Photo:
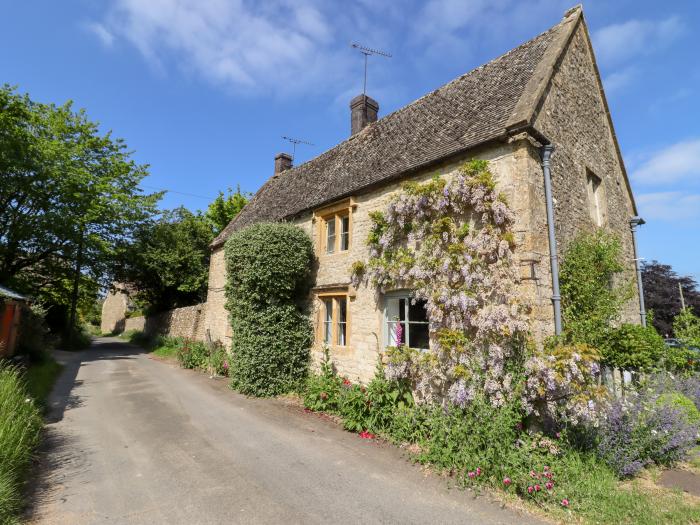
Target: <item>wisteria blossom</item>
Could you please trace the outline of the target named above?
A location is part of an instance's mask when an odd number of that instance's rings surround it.
[[[410,377],[414,380],[419,398],[426,400],[447,399],[462,407],[483,392],[495,406],[503,405],[514,388],[510,364],[522,358],[522,342],[529,327],[516,296],[517,274],[512,253],[514,216],[503,197],[497,191],[486,161],[474,160],[465,165],[449,180],[437,177],[425,184],[409,183],[384,212],[372,214],[374,226],[369,239],[370,259],[362,276],[354,275],[356,283],[362,277],[381,290],[412,288],[414,299],[424,301],[430,323],[431,350],[427,353],[412,352],[405,349],[394,352],[387,367],[387,376],[393,378]]]

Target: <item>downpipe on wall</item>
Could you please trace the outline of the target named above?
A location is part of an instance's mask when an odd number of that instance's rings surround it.
[[[638,292],[639,296],[640,314],[641,325],[645,327],[647,326],[645,306],[643,292],[642,272],[639,259],[636,240],[636,231],[637,227],[645,224],[644,218],[637,216],[630,218],[630,227],[632,236],[633,254],[637,279]]]
[[[559,284],[559,269],[557,245],[555,234],[553,203],[550,164],[550,159],[554,149],[553,145],[549,144],[542,147],[542,166],[544,178],[546,209],[547,217],[552,283],[552,300],[554,311],[555,331],[555,335],[559,336],[562,332],[561,303],[561,298]]]

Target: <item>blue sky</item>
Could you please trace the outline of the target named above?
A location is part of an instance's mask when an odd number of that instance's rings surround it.
[[[162,206],[202,208],[222,189],[239,186],[252,193],[272,174],[274,153],[289,150],[281,135],[297,136],[315,144],[297,148],[297,163],[310,159],[346,138],[349,132],[349,100],[362,89],[362,58],[348,44],[353,41],[392,52],[393,59],[375,58],[370,61],[368,93],[380,102],[380,114],[387,114],[556,24],[573,1],[465,0],[323,2],[314,0],[117,0],[97,2],[89,0],[2,0],[3,30],[0,34],[0,81],[13,84],[40,101],[61,103],[71,98],[105,129],[126,140],[138,162],[150,164],[150,175],[143,183],[146,189],[169,189]],[[584,11],[593,39],[615,125],[641,214],[649,222],[639,232],[640,256],[672,264],[677,271],[700,278],[700,66],[700,2],[586,1]]]

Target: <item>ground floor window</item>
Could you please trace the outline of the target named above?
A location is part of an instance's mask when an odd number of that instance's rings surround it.
[[[348,324],[347,295],[325,295],[320,297],[322,303],[321,314],[321,338],[322,342],[330,346],[348,346]]]
[[[425,301],[413,299],[406,293],[388,294],[385,299],[385,317],[387,346],[407,345],[412,348],[423,349],[429,349],[429,326]]]

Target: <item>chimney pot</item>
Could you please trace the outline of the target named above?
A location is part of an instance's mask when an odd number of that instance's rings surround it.
[[[376,121],[379,107],[378,103],[370,97],[363,94],[355,97],[350,103],[351,115],[351,135],[353,135],[364,129],[367,125]]]
[[[275,156],[274,173],[276,175],[286,170],[291,169],[293,161],[292,156],[287,153],[279,153]]]

